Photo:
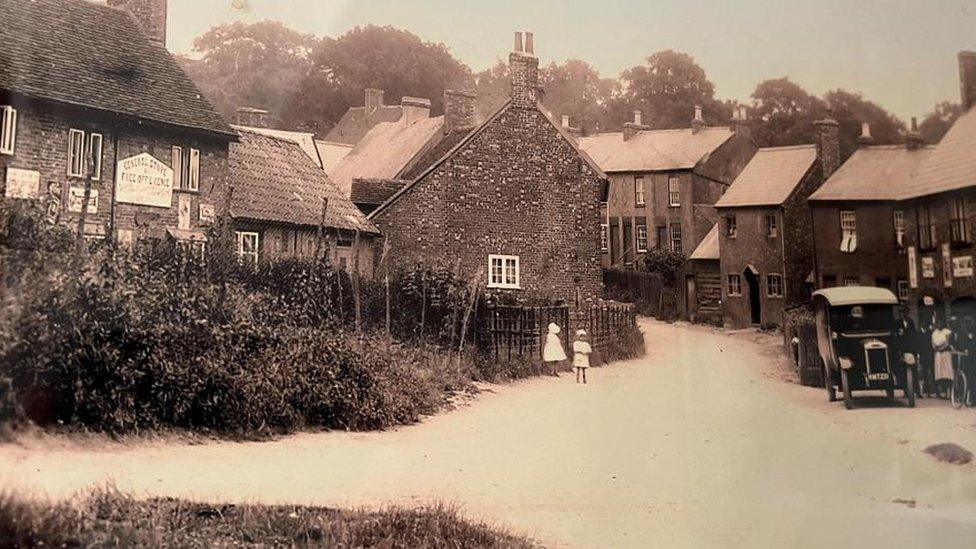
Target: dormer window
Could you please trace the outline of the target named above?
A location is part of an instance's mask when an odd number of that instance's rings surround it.
[[[5,106],[0,107],[0,154],[13,155],[16,142],[17,116],[17,110],[10,106]]]

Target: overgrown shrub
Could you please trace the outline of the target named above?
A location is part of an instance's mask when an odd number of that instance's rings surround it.
[[[644,266],[647,271],[659,274],[666,285],[673,286],[676,280],[677,275],[681,270],[686,262],[686,258],[682,253],[663,248],[655,248],[648,250],[644,257]]]

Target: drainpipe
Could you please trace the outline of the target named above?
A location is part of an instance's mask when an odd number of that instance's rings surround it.
[[[118,177],[117,170],[119,154],[119,134],[120,130],[116,127],[113,133],[113,159],[112,172],[113,176],[112,187],[112,199],[110,205],[110,210],[109,229],[110,233],[109,238],[114,248],[118,246],[118,240],[116,228],[116,221],[117,187]]]

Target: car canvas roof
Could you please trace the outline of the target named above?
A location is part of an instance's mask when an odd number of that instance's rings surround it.
[[[818,290],[813,293],[814,297],[821,296],[832,306],[863,305],[877,304],[886,305],[896,305],[899,303],[897,298],[891,290],[884,288],[865,286],[845,286]]]

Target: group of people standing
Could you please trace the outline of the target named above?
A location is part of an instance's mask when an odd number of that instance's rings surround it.
[[[561,364],[565,363],[568,359],[559,336],[561,329],[557,324],[551,322],[548,326],[548,331],[543,349],[543,360],[550,368],[551,375],[558,376],[558,371]],[[594,352],[588,340],[588,333],[580,328],[576,333],[576,338],[573,344],[573,367],[576,373],[576,382],[586,384],[586,373],[590,365],[590,356]]]
[[[899,337],[904,352],[915,356],[919,374],[916,383],[915,391],[917,396],[926,397],[949,398],[955,372],[954,365],[972,372],[976,363],[976,328],[971,315],[966,315],[961,318],[952,316],[947,319],[944,315],[934,314],[918,328],[904,310],[900,320]]]

